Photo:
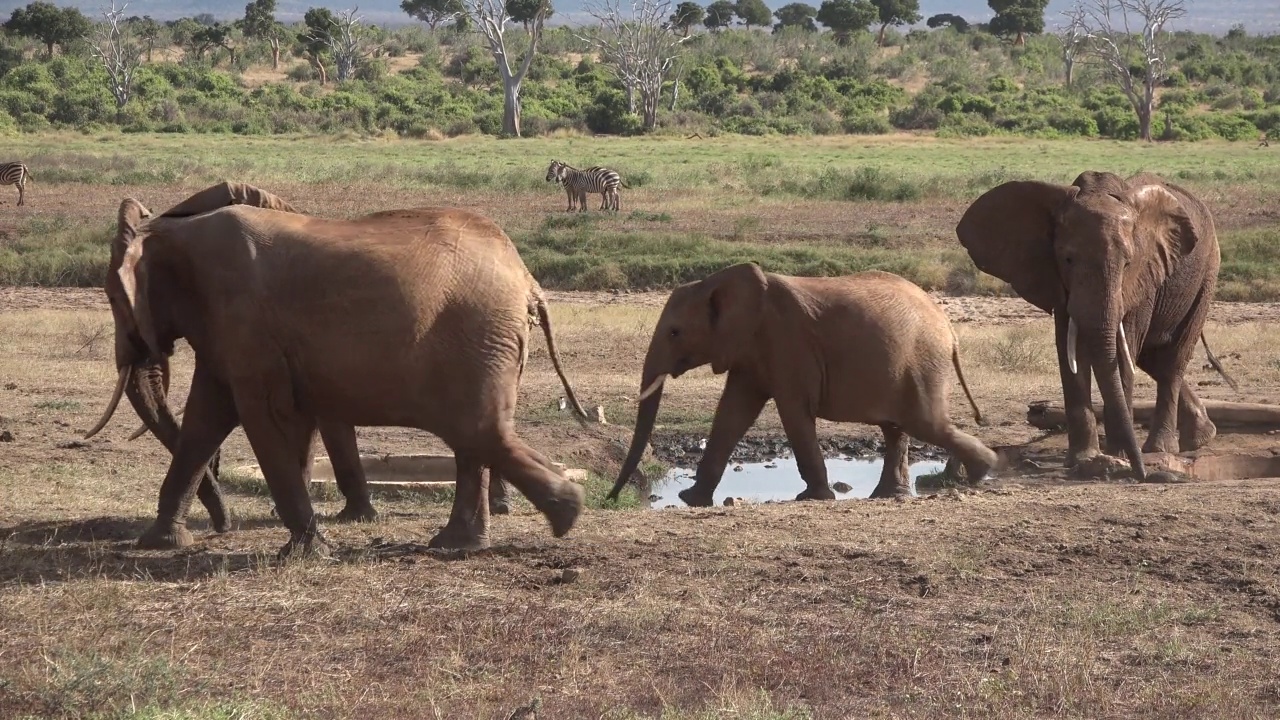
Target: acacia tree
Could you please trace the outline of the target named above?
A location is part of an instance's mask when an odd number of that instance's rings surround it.
[[[832,30],[838,43],[843,45],[848,43],[853,32],[866,29],[878,16],[878,10],[866,0],[824,0],[816,16],[818,21]]]
[[[1087,39],[1085,24],[1087,17],[1087,13],[1083,4],[1078,3],[1069,10],[1061,14],[1067,19],[1061,38],[1062,46],[1061,52],[1065,70],[1065,85],[1069,87],[1073,84],[1074,70],[1078,57]]]
[[[669,0],[634,0],[629,13],[624,15],[620,0],[603,0],[601,5],[588,5],[584,9],[600,22],[599,32],[590,36],[578,36],[598,50],[601,59],[621,81],[625,87],[632,88],[640,94],[642,122],[644,129],[651,130],[655,127],[663,84],[679,58],[681,46],[686,38],[669,33],[666,20],[670,5]]]
[[[797,27],[809,32],[817,32],[817,27],[814,21],[818,10],[810,5],[799,2],[794,2],[773,11],[779,22],[774,27],[775,33],[789,27]]]
[[[1044,30],[1044,13],[1049,0],[988,0],[988,6],[996,13],[988,25],[992,33],[999,36],[1015,36],[1014,45],[1020,46],[1025,44],[1025,34],[1041,34]]]
[[[1151,123],[1155,100],[1155,88],[1168,77],[1167,46],[1168,35],[1164,28],[1168,22],[1186,16],[1186,0],[1092,0],[1085,8],[1086,18],[1081,22],[1086,41],[1083,47],[1085,56],[1097,61],[1108,75],[1117,83],[1133,107],[1139,123],[1139,135],[1142,140],[1151,141]],[[1141,31],[1135,31],[1140,22]]]
[[[271,49],[273,61],[273,70],[278,69],[281,50],[281,44],[286,35],[286,30],[282,24],[276,21],[274,14],[276,10],[276,0],[254,0],[246,5],[244,18],[241,22],[241,27],[245,36],[251,38],[267,42]]]
[[[454,20],[465,13],[465,9],[461,0],[404,0],[401,4],[402,10],[412,17],[425,23],[433,31],[440,25]]]
[[[18,35],[39,39],[47,47],[48,57],[52,58],[55,45],[63,45],[68,42],[82,38],[91,32],[92,24],[76,7],[60,8],[48,2],[38,0],[22,8],[14,9],[9,20],[4,23],[4,29]]]
[[[734,9],[734,13],[741,21],[748,31],[752,25],[762,27],[770,25],[772,18],[772,13],[762,0],[738,0]]]
[[[925,21],[928,28],[935,29],[944,26],[952,28],[961,33],[967,32],[971,26],[963,17],[948,13],[940,13],[930,17]]]
[[[528,44],[524,58],[516,70],[511,67],[505,34],[507,23],[513,19],[502,0],[466,0],[467,10],[471,20],[485,38],[496,62],[504,88],[503,135],[520,137],[520,92],[521,86],[536,53],[538,43],[541,38],[545,19],[551,11],[550,0],[543,0],[529,25]]]
[[[134,74],[141,61],[143,51],[141,43],[133,35],[124,19],[126,4],[117,9],[113,0],[111,7],[102,11],[104,21],[94,29],[91,47],[91,55],[101,63],[108,77],[110,91],[115,99],[118,110],[123,108],[131,98]]]
[[[710,30],[715,31],[727,27],[732,24],[735,13],[735,4],[727,0],[714,0],[716,1],[707,6],[705,16],[703,23]]]
[[[513,21],[521,23],[527,33],[531,31],[532,24],[537,18],[540,12],[544,22],[555,14],[548,0],[506,0],[506,11]]]
[[[330,48],[329,37],[337,29],[337,20],[328,8],[309,8],[304,15],[304,29],[298,36],[299,45],[303,54],[320,75],[321,85],[327,84],[328,75],[325,63]]]
[[[914,24],[921,19],[918,0],[870,0],[872,5],[877,9],[878,17],[881,24],[877,37],[877,44],[882,47],[884,45],[887,28],[891,25],[896,26]]]
[[[696,3],[686,0],[678,5],[668,20],[671,26],[682,31],[684,37],[688,37],[693,26],[702,22],[706,15],[704,9]]]

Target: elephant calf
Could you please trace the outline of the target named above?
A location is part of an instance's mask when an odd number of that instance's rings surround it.
[[[947,317],[922,289],[897,275],[876,271],[829,278],[804,278],[765,273],[756,264],[744,262],[674,290],[663,309],[648,348],[643,367],[639,410],[630,450],[609,498],[615,498],[637,466],[652,431],[666,380],[708,363],[716,374],[728,374],[693,486],[678,494],[688,506],[709,506],[733,449],[772,397],[807,487],[796,499],[833,499],[816,433],[815,419],[878,424],[885,436],[884,470],[872,497],[882,498],[906,493],[909,486],[906,434],[948,450],[962,461],[972,482],[980,481],[996,462],[996,454],[977,439],[957,429],[948,416],[949,373],[953,367],[980,423],[982,417],[962,375],[956,340]]]

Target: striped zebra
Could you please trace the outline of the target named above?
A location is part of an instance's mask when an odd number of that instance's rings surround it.
[[[22,206],[24,202],[26,182],[32,178],[26,165],[20,162],[8,162],[10,163],[0,164],[0,187],[11,185],[16,185],[18,190],[19,195],[18,206]]]
[[[573,211],[576,205],[581,213],[586,211],[586,193],[602,193],[601,210],[609,209],[619,211],[619,187],[630,188],[616,171],[599,166],[579,170],[557,160],[552,160],[546,175],[547,182],[557,182],[565,188],[569,203],[568,211]]]

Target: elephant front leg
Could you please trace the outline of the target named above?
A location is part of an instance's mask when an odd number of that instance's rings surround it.
[[[758,417],[768,399],[767,395],[759,390],[757,386],[740,371],[731,370],[728,374],[724,390],[720,399],[706,446],[697,468],[693,486],[679,492],[677,496],[689,506],[712,506],[715,489],[719,483],[729,459],[738,442]]]
[[[488,494],[488,502],[490,515],[503,515],[511,513],[508,497],[508,484],[496,469],[489,469]]]
[[[1179,434],[1179,449],[1183,452],[1190,452],[1205,446],[1217,435],[1216,425],[1210,419],[1202,401],[1196,394],[1191,385],[1184,380],[1180,386],[1177,423]]]
[[[890,423],[880,425],[885,446],[882,471],[879,483],[870,496],[873,499],[889,498],[910,494],[910,481],[908,455],[909,446],[905,433],[897,426]]]
[[[322,419],[317,422],[322,441],[329,456],[338,488],[345,500],[345,507],[335,516],[335,521],[360,523],[376,521],[377,513],[372,505],[366,476],[360,459],[355,430],[351,425]]]
[[[200,480],[196,495],[209,514],[211,525],[216,532],[223,533],[230,529],[229,516],[221,487],[217,479],[219,474],[220,460],[220,448],[215,450]]]
[[[1077,351],[1077,372],[1071,372],[1067,354],[1068,316],[1065,308],[1055,311],[1055,335],[1061,384],[1063,389],[1068,436],[1068,449],[1065,461],[1065,467],[1072,467],[1081,461],[1100,454],[1096,422],[1091,399],[1092,386],[1090,364],[1086,355]]]
[[[154,522],[137,540],[137,547],[145,549],[168,549],[188,546],[194,541],[186,525],[187,514],[198,487],[206,477],[210,460],[237,423],[237,413],[228,390],[198,365],[193,378],[184,421],[179,431],[178,444],[160,491],[157,516]]]
[[[782,424],[792,448],[799,472],[807,488],[796,496],[795,500],[835,500],[835,495],[829,486],[825,464],[816,433],[816,417],[799,401],[778,397],[777,408]]]
[[[1181,378],[1176,376],[1169,380],[1157,381],[1157,397],[1148,437],[1142,449],[1143,453],[1152,452],[1161,452],[1174,453],[1178,451],[1177,428],[1177,415],[1181,392]]]
[[[489,525],[490,517],[488,499],[490,472],[475,458],[463,453],[454,453],[457,470],[454,501],[448,523],[429,542],[430,548],[461,550],[474,550],[487,548],[489,544]]]

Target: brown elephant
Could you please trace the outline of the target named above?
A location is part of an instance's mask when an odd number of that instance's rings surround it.
[[[157,520],[138,541],[142,547],[174,547],[192,542],[184,520],[207,463],[232,429],[241,425],[255,453],[290,539],[281,552],[313,548],[321,543],[305,480],[318,419],[344,424],[416,427],[436,435],[453,450],[458,468],[457,489],[450,521],[431,541],[436,548],[473,548],[488,545],[487,466],[501,473],[546,516],[556,537],[566,535],[579,516],[585,492],[516,435],[513,419],[518,379],[527,356],[531,318],[546,315],[546,301],[506,234],[487,217],[451,207],[391,210],[348,220],[324,219],[273,209],[279,199],[250,186],[228,184],[203,191],[231,198],[222,209],[184,217],[182,206],[156,218],[131,197],[121,203],[106,288],[115,321],[118,382],[100,425],[110,418],[124,393],[162,441],[176,424],[166,402],[168,359],[176,339],[185,338],[195,352],[196,366],[173,457],[161,489]]]
[[[708,363],[715,374],[728,374],[693,486],[678,494],[688,506],[708,506],[736,443],[753,424],[769,399],[774,400],[806,488],[796,499],[834,499],[816,434],[815,419],[877,424],[885,437],[884,469],[873,497],[887,497],[909,492],[906,434],[946,449],[962,461],[972,482],[979,482],[996,462],[996,454],[974,437],[957,429],[948,416],[949,376],[953,367],[980,423],[982,418],[960,370],[958,345],[947,317],[922,289],[897,275],[876,271],[826,278],[799,278],[767,273],[754,263],[742,263],[674,289],[663,308],[644,358],[638,414],[630,448],[610,497],[615,498],[637,467],[652,432],[666,380]]]
[[[1199,449],[1217,434],[1192,386],[1183,382],[1183,374],[1204,326],[1213,297],[1221,259],[1211,210],[1190,192],[1147,173],[1124,179],[1112,173],[1085,171],[1069,186],[1033,181],[1011,181],[992,189],[971,203],[955,230],[978,268],[1009,283],[1019,296],[1055,317],[1057,350],[1069,433],[1068,467],[1100,451],[1091,400],[1091,373],[1096,374],[1104,406],[1104,426],[1110,454],[1126,454],[1138,478],[1146,476],[1132,421],[1132,384],[1135,364],[1157,382],[1157,402],[1144,452]]]

